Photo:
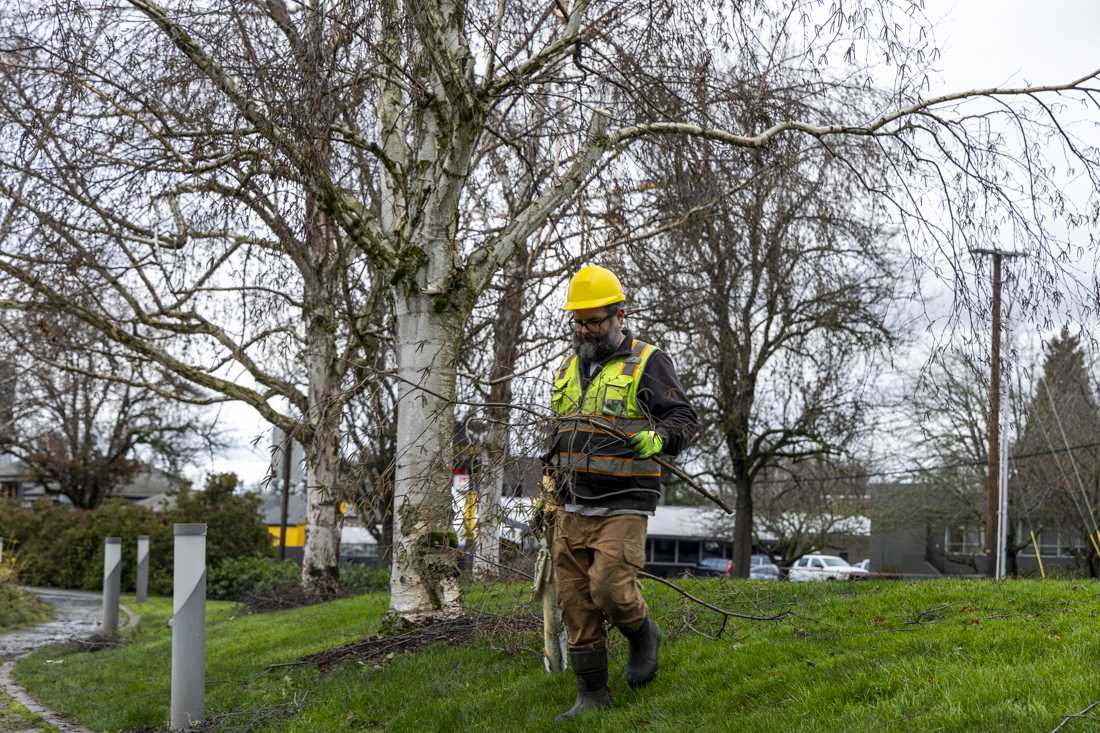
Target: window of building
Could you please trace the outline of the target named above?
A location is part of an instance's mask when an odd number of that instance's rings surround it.
[[[18,484],[15,482],[8,481],[0,483],[0,498],[13,499],[18,498],[19,494],[18,489]]]
[[[653,549],[652,556],[652,562],[657,563],[674,563],[676,560],[676,540],[654,539],[652,542]]]
[[[681,540],[678,544],[678,562],[681,564],[689,564],[694,565],[698,563],[700,558],[700,542]]]
[[[702,558],[724,558],[729,556],[725,550],[724,543],[714,540],[709,540],[702,543]]]
[[[1081,535],[1071,530],[1048,528],[1044,528],[1035,531],[1040,554],[1044,557],[1052,557],[1069,558],[1074,557],[1075,551],[1079,552],[1088,549],[1089,545]],[[1027,545],[1021,550],[1020,555],[1035,557],[1035,549],[1030,540],[1030,529],[1025,528],[1022,523],[1018,528],[1018,536],[1026,539]]]
[[[984,531],[974,527],[953,527],[947,529],[945,533],[945,550],[947,554],[967,555],[980,554],[984,546]]]

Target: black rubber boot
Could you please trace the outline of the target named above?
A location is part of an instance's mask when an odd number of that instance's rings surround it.
[[[600,648],[595,650],[569,651],[570,663],[576,676],[577,694],[575,704],[567,711],[555,717],[555,721],[565,721],[587,711],[609,708],[611,703],[608,687],[608,660],[606,648]]]
[[[628,684],[632,687],[639,687],[648,683],[656,676],[658,669],[661,634],[660,630],[652,619],[647,616],[640,626],[635,631],[627,631],[620,629],[629,642],[629,654],[626,672]]]

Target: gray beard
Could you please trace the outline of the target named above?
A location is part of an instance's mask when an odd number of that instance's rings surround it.
[[[610,331],[595,340],[586,340],[575,336],[575,347],[582,361],[589,362],[601,362],[613,354],[618,348],[623,338],[622,334]]]

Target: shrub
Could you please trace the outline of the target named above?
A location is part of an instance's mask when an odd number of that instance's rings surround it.
[[[207,596],[213,600],[246,601],[250,596],[262,595],[266,596],[289,591],[297,588],[300,582],[300,570],[294,563],[281,561],[266,557],[243,557],[225,559],[208,575]]]
[[[208,479],[206,492],[184,490],[175,495],[176,508],[161,514],[119,499],[110,500],[89,511],[42,501],[26,509],[11,501],[0,500],[0,535],[5,538],[5,556],[11,554],[16,562],[19,582],[29,585],[98,591],[102,583],[104,539],[113,536],[122,538],[122,588],[124,592],[133,592],[136,580],[136,536],[144,534],[150,537],[149,589],[152,594],[165,595],[172,591],[173,523],[207,523],[207,565],[214,569],[230,558],[273,556],[274,551],[258,510],[259,499],[255,496],[233,494],[237,482],[234,474],[215,474]]]
[[[361,564],[349,563],[340,566],[340,581],[344,589],[352,593],[361,593],[381,591],[388,591],[390,586],[390,574],[388,570],[383,568],[374,568]]]

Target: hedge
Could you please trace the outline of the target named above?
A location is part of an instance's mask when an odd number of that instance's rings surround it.
[[[229,559],[248,557],[272,557],[274,551],[258,510],[259,496],[235,494],[236,477],[231,474],[218,474],[207,480],[207,491],[184,490],[175,494],[176,508],[160,513],[115,498],[90,511],[42,501],[27,509],[9,500],[0,500],[0,537],[4,538],[4,558],[12,557],[20,584],[97,591],[102,585],[104,539],[113,536],[122,538],[122,591],[133,592],[135,583],[136,536],[148,535],[150,539],[149,588],[152,594],[170,594],[173,539],[173,523],[207,523],[207,566],[213,570]]]

